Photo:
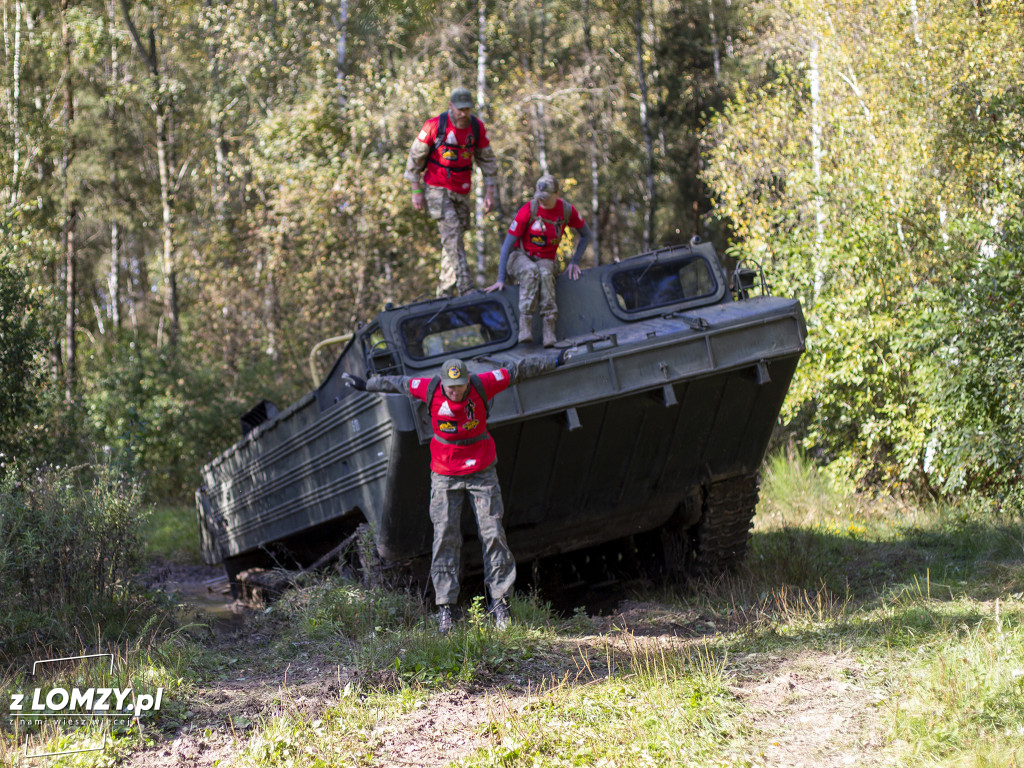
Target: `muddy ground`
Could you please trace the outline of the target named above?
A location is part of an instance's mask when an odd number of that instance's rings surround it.
[[[885,766],[894,764],[881,721],[883,692],[871,673],[849,655],[807,651],[730,655],[725,670],[730,692],[738,699],[754,737],[735,746],[735,762],[761,766],[835,768],[843,766]],[[372,735],[373,766],[445,766],[489,745],[483,726],[506,709],[518,711],[549,681],[581,674],[580,661],[590,650],[599,659],[611,643],[626,643],[658,649],[680,648],[735,629],[721,626],[696,612],[685,613],[657,603],[639,603],[623,595],[617,601],[605,599],[600,615],[591,614],[595,633],[578,637],[563,656],[545,655],[523,674],[496,678],[439,692],[398,720],[383,720]],[[312,655],[273,665],[240,666],[229,674],[201,683],[190,701],[188,720],[173,733],[155,734],[155,747],[135,753],[126,764],[138,768],[163,765],[230,766],[255,726],[281,713],[300,711],[315,715],[335,703],[348,683],[370,682],[361,671],[337,665],[337,661]],[[200,614],[215,617],[210,644],[237,659],[257,658],[269,640],[253,630],[252,610],[231,600],[220,569],[157,563],[151,579],[165,589],[173,590]]]

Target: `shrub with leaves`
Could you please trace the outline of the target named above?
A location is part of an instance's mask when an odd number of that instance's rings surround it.
[[[1024,328],[1020,320],[1024,299],[1024,286],[1021,281],[1019,243],[1016,247],[962,265],[959,278],[928,294],[931,310],[918,327],[924,353],[917,383],[928,408],[928,439],[924,447],[924,466],[941,492],[983,495],[1003,507],[1018,511],[1024,509],[1024,495],[1020,489],[1024,476],[1024,382]]]
[[[808,342],[787,401],[786,416],[795,417],[803,447],[863,488],[930,490],[932,496],[977,492],[1001,504],[1020,486],[1021,254],[1024,113],[1019,74],[1024,63],[1024,22],[1019,3],[937,4],[924,13],[892,0],[874,3],[787,1],[774,5],[769,28],[759,40],[776,75],[762,87],[742,90],[714,119],[708,133],[705,178],[719,199],[719,210],[740,237],[730,254],[767,265],[778,295],[801,297],[808,322]]]
[[[5,610],[0,613],[0,655],[23,655],[32,643],[44,644],[93,641],[98,633],[116,636],[124,626],[120,623],[144,598],[131,587],[142,549],[141,526],[148,512],[142,507],[140,488],[104,467],[45,468],[29,474],[12,464],[0,479],[0,588]]]
[[[0,455],[13,453],[19,441],[17,435],[22,421],[34,406],[40,372],[37,363],[37,357],[41,352],[46,340],[44,327],[40,321],[39,303],[33,295],[25,274],[10,263],[0,259],[0,404]]]

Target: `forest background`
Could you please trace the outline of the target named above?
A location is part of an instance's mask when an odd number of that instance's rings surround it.
[[[425,119],[442,111],[455,84],[473,87],[500,163],[499,213],[483,216],[469,243],[483,285],[492,281],[503,230],[541,172],[554,173],[597,235],[584,264],[605,263],[699,234],[733,259],[753,258],[767,269],[775,293],[801,298],[809,325],[808,346],[784,412],[785,434],[855,487],[941,497],[971,495],[995,509],[1021,511],[1024,456],[1024,286],[1024,10],[1012,0],[625,0],[432,1],[428,0],[108,0],[2,0],[0,119],[0,464],[110,463],[143,482],[152,498],[186,500],[198,481],[198,467],[238,437],[238,416],[263,397],[285,406],[312,387],[306,358],[316,341],[346,332],[390,302],[402,303],[435,291],[439,242],[433,222],[413,210],[402,172],[409,145]]]

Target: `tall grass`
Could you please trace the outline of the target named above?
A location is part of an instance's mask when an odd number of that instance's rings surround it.
[[[0,673],[0,696],[4,702],[13,702],[12,696],[24,695],[20,717],[6,711],[0,726],[0,765],[33,765],[23,756],[33,754],[88,750],[61,758],[60,765],[110,765],[166,728],[182,723],[189,713],[187,695],[192,685],[180,672],[194,656],[193,643],[183,634],[166,634],[149,631],[145,641],[129,640],[104,646],[106,656],[38,665],[35,676],[28,671],[33,668],[27,665],[5,676]],[[135,702],[142,696],[149,696],[154,704],[159,694],[160,707],[134,716],[128,709],[105,716],[88,715],[80,708],[67,708],[58,713],[44,709],[45,716],[32,709],[34,691],[39,690],[39,702],[45,702],[48,692],[57,687],[67,690],[109,687],[133,691],[124,701],[125,705]]]
[[[775,455],[767,464],[749,566],[750,592],[762,591],[758,616],[773,616],[772,622],[750,624],[762,648],[779,652],[781,643],[814,644],[826,650],[837,645],[862,657],[878,674],[886,693],[889,736],[902,766],[1024,766],[1024,531],[1019,520],[994,517],[987,508],[956,501],[940,504],[905,503],[898,499],[865,497],[843,489],[805,458],[791,452]],[[829,615],[810,609],[811,598],[843,591],[842,610]]]
[[[116,638],[128,623],[144,624],[149,614],[143,609],[148,599],[136,590],[132,581],[142,557],[142,526],[147,514],[139,487],[107,467],[46,468],[31,472],[9,465],[0,481],[0,590],[5,608],[0,614],[0,658],[14,659],[56,646],[64,650],[95,644],[97,635]]]

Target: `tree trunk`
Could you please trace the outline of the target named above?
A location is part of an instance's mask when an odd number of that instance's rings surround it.
[[[209,63],[210,85],[210,114],[209,121],[214,151],[214,196],[213,205],[215,218],[222,225],[226,224],[230,192],[228,165],[228,149],[223,124],[225,111],[220,74],[220,49],[217,43],[220,37],[211,33],[208,37],[207,55]],[[212,0],[205,0],[206,8],[212,8]]]
[[[534,142],[536,146],[538,164],[543,175],[549,172],[546,150],[546,136],[543,97],[541,90],[541,77],[538,73],[543,69],[546,52],[546,28],[545,19],[546,13],[545,0],[540,0],[540,16],[541,22],[539,55],[530,56],[534,49],[533,22],[531,14],[532,3],[524,3],[527,9],[519,18],[525,17],[526,23],[519,22],[523,30],[520,48],[520,57],[526,81],[525,91],[533,96],[528,96],[530,116],[533,124]]]
[[[647,17],[647,23],[650,49],[652,53],[651,58],[650,85],[651,93],[650,97],[649,110],[656,115],[661,115],[659,95],[660,69],[657,53],[660,48],[660,39],[658,33],[657,18],[654,0],[648,0]],[[657,129],[658,145],[662,158],[667,157],[667,146],[664,128],[664,120],[656,119],[654,122]]]
[[[824,272],[822,262],[822,254],[824,239],[824,223],[825,219],[821,191],[822,174],[821,163],[823,159],[820,91],[820,75],[818,59],[819,49],[818,40],[814,39],[811,46],[808,76],[812,106],[811,117],[812,170],[815,187],[814,197],[815,219],[815,249],[812,255],[813,263],[812,267],[814,277],[811,304],[812,312],[824,287]]]
[[[20,152],[21,143],[20,128],[21,48],[22,0],[15,0],[15,18],[13,36],[13,47],[9,118],[11,126],[12,148],[12,171],[9,201],[15,204],[19,198],[21,161]]]
[[[159,174],[162,217],[162,265],[165,281],[165,313],[170,323],[168,342],[172,347],[176,345],[178,339],[179,325],[178,299],[176,285],[176,267],[173,240],[173,206],[171,185],[172,171],[169,149],[170,139],[168,125],[168,116],[165,101],[159,94],[159,77],[154,85],[157,90],[153,107],[156,112],[157,152]],[[155,37],[151,36],[151,42],[155,45]]]
[[[727,59],[732,59],[735,55],[730,23],[732,19],[732,0],[725,0],[726,13],[725,20],[725,54]]]
[[[611,249],[613,260],[617,264],[620,260],[620,252],[621,228],[620,213],[622,206],[621,193],[616,187],[613,192],[610,215]]]
[[[61,240],[64,247],[65,307],[64,351],[65,357],[65,400],[70,402],[74,395],[76,383],[76,361],[75,324],[77,309],[77,259],[75,233],[78,217],[78,201],[70,188],[69,171],[75,152],[73,129],[75,118],[73,68],[72,52],[74,41],[68,20],[69,0],[61,0],[62,45],[64,60],[64,80],[63,149],[61,159],[61,178],[64,202],[64,222]]]
[[[347,103],[345,88],[347,44],[349,6],[349,0],[339,0],[338,15],[336,19],[336,27],[338,35],[337,42],[335,68],[340,110],[344,113]]]
[[[477,111],[481,119],[486,123],[485,109],[487,101],[486,96],[486,75],[488,59],[487,43],[486,0],[477,0],[478,22],[477,92]],[[482,183],[477,185],[475,201],[475,234],[477,262],[477,273],[476,280],[478,287],[482,287],[486,284],[485,275],[485,259],[486,245],[484,225],[485,221],[484,200],[485,190]],[[482,174],[478,172],[477,176],[482,178]]]
[[[73,201],[67,210],[64,229],[65,255],[65,288],[66,292],[65,337],[65,400],[69,403],[73,398],[76,387],[77,353],[75,330],[77,311],[77,257],[76,230],[78,215],[78,201]]]
[[[112,329],[114,335],[122,327],[120,282],[121,248],[121,232],[116,212],[112,203],[112,213],[110,223],[110,263],[107,281],[109,307],[108,312]],[[118,46],[112,41],[116,40],[117,14],[114,0],[110,0],[108,7],[109,30],[112,43],[110,47],[110,92],[115,92],[119,83],[119,73]],[[112,148],[108,156],[110,188],[112,197],[116,199],[117,194],[116,151]],[[112,102],[108,107],[107,116],[112,136],[117,136],[116,113],[115,107]]]
[[[637,0],[635,8],[634,19],[636,47],[636,62],[637,76],[640,93],[640,121],[645,150],[646,196],[643,237],[643,247],[645,251],[650,250],[654,239],[655,226],[656,192],[654,168],[653,138],[649,118],[649,101],[647,80],[643,62],[644,54],[643,31],[643,9],[642,0]]]
[[[121,245],[120,230],[118,221],[115,216],[111,221],[110,227],[111,235],[111,245],[110,254],[111,262],[108,274],[109,315],[113,332],[119,330],[122,326],[120,282],[120,267]]]
[[[715,18],[714,7],[714,0],[707,0],[708,18],[713,57],[713,70],[716,83],[720,81],[720,53],[718,35]]]
[[[162,252],[161,263],[164,279],[164,317],[168,322],[168,343],[173,347],[177,343],[179,331],[179,314],[176,281],[176,258],[173,241],[174,215],[172,181],[174,175],[169,122],[172,107],[168,97],[164,93],[159,65],[155,29],[149,28],[149,50],[143,43],[131,18],[127,0],[120,0],[124,18],[138,55],[149,71],[151,90],[151,107],[155,113],[156,129],[156,143],[162,216]],[[157,342],[159,346],[163,344],[163,322],[160,323]]]
[[[278,382],[282,379],[280,367],[280,329],[278,320],[279,310],[279,302],[277,274],[277,253],[286,253],[287,244],[286,239],[282,234],[280,248],[276,254],[272,249],[267,259],[267,268],[266,283],[264,289],[264,321],[266,330],[267,346],[266,350],[274,364],[274,372]]]
[[[594,57],[591,33],[590,0],[583,0],[582,8],[584,41],[586,60],[586,86],[589,92],[588,98],[589,106],[587,120],[590,137],[587,148],[591,179],[591,228],[593,237],[591,246],[594,266],[600,265],[601,235],[599,196],[600,187],[598,138],[599,134],[597,120],[600,109],[594,94],[597,84],[594,72]]]
[[[536,91],[537,98],[534,104],[536,127],[536,137],[538,152],[538,161],[542,175],[550,173],[546,151],[546,126],[545,101],[541,92],[543,80],[543,72],[546,60],[546,0],[539,0],[540,16],[540,50],[539,63],[535,62],[537,69],[535,73]]]

